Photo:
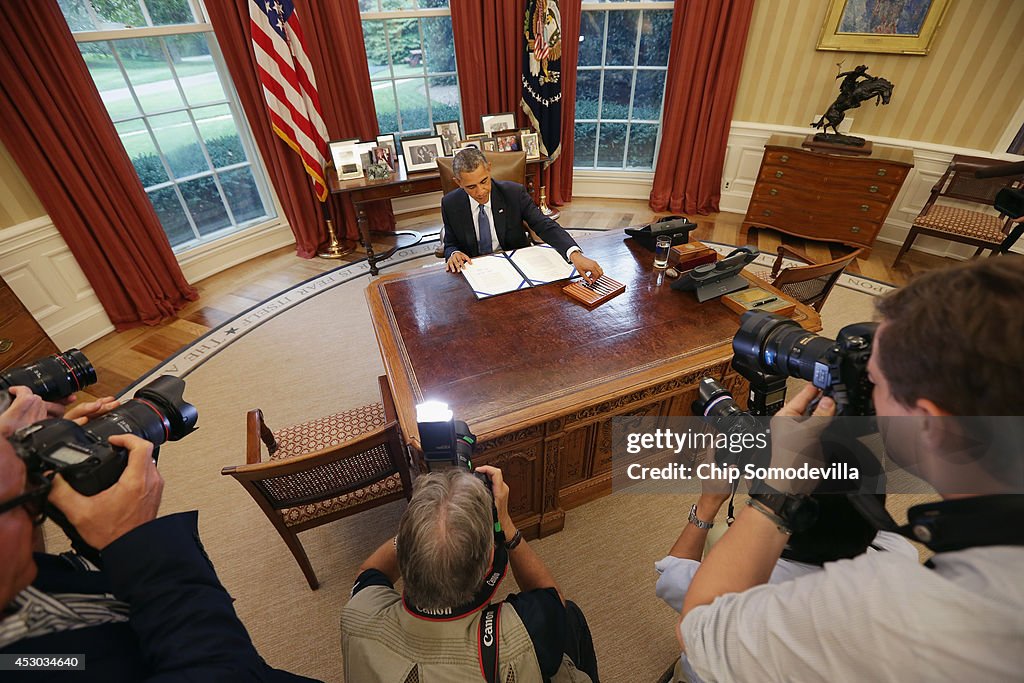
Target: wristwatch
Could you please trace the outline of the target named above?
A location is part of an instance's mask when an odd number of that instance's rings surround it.
[[[688,518],[688,522],[700,529],[705,530],[710,530],[714,525],[713,521],[709,522],[699,519],[696,513],[697,507],[695,503],[691,507]]]
[[[803,532],[810,528],[817,519],[819,507],[816,499],[806,495],[783,494],[784,493],[753,493],[748,500],[749,505],[771,519],[782,532],[788,534]]]
[[[510,551],[514,549],[521,543],[522,539],[522,533],[518,528],[516,532],[511,539],[505,542],[505,548]]]

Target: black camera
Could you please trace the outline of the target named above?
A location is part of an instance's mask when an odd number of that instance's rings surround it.
[[[427,402],[417,405],[417,424],[420,437],[420,445],[428,471],[437,471],[454,468],[469,472],[484,483],[489,492],[493,493],[489,477],[473,471],[472,458],[476,437],[470,430],[466,422],[454,419],[453,414],[444,403],[434,402]]]
[[[34,394],[38,395],[45,401],[59,401],[96,382],[97,378],[94,367],[82,352],[76,348],[65,352],[49,356],[28,365],[10,368],[0,374],[0,412],[6,410],[12,399],[8,389],[20,385],[28,386]]]
[[[765,424],[749,412],[740,408],[732,394],[724,385],[712,378],[708,377],[702,379],[698,385],[698,396],[693,402],[691,408],[694,414],[701,417],[721,434],[725,434],[730,442],[745,434],[756,434],[764,431]],[[741,461],[726,448],[717,448],[715,459],[717,464],[724,465],[767,464],[768,454],[764,449],[753,446],[744,450],[745,456]]]
[[[875,412],[872,397],[873,386],[867,376],[867,365],[878,323],[856,323],[842,327],[834,341],[807,331],[790,319],[771,313],[760,311],[748,311],[742,315],[740,328],[733,340],[734,366],[741,375],[759,373],[796,377],[810,381],[835,401],[838,415],[873,416]]]
[[[183,399],[184,380],[165,374],[138,391],[133,399],[82,426],[65,419],[46,419],[18,430],[9,440],[16,452],[24,460],[29,475],[52,471],[61,473],[65,480],[79,493],[90,496],[108,488],[119,479],[127,463],[127,450],[108,444],[108,437],[119,434],[133,434],[154,443],[154,460],[161,444],[167,441],[176,441],[194,431],[198,417],[197,408]]]

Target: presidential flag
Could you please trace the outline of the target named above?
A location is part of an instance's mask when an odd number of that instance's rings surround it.
[[[562,48],[561,19],[557,0],[527,0],[524,22],[523,71],[522,78],[522,108],[539,134],[541,151],[551,159],[557,158],[561,151],[560,141],[561,129],[561,58]]]
[[[327,196],[324,167],[327,151],[327,132],[322,116],[314,75],[305,50],[302,31],[297,19],[294,0],[249,0],[251,34],[260,78],[273,129],[282,140],[298,153],[313,183],[317,197],[323,202]]]

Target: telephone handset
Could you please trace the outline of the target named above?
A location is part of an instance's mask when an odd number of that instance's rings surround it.
[[[700,265],[685,273],[671,285],[671,289],[683,291],[695,291],[700,302],[749,287],[747,280],[740,275],[740,271],[760,255],[759,248],[751,246],[745,246],[734,250],[721,260],[714,263]]]

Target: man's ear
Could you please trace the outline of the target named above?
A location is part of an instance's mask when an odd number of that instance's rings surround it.
[[[949,416],[952,414],[938,406],[931,400],[922,398],[917,400],[915,403],[916,408],[923,413],[929,416]]]

